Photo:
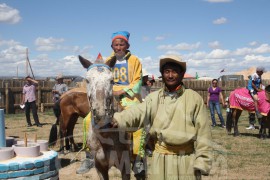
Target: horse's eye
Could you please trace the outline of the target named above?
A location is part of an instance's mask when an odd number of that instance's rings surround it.
[[[112,81],[109,83],[114,84],[114,80],[110,80]]]
[[[86,84],[87,82],[89,85],[89,83],[88,79],[84,79],[86,80]]]

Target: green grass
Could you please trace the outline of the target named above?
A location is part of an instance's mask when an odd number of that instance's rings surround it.
[[[218,127],[212,128],[213,146],[214,150],[213,152],[214,158],[212,168],[209,176],[202,178],[205,179],[209,179],[213,180],[220,179],[260,179],[258,180],[266,179],[270,179],[270,139],[262,140],[257,137],[259,130],[246,130],[245,128],[249,125],[247,112],[243,112],[239,122],[239,130],[242,136],[234,137],[231,135],[227,135],[226,129]],[[52,111],[43,113],[39,113],[40,122],[46,124],[46,125],[41,128],[36,127],[26,128],[25,114],[17,114],[5,115],[6,125],[7,126],[6,133],[7,136],[18,136],[21,140],[26,132],[29,138],[34,137],[34,133],[38,135],[38,139],[48,139],[49,133],[51,126],[55,121],[55,118]],[[82,142],[82,137],[80,136],[82,128],[82,120],[80,119],[75,127],[74,134],[77,135],[74,140],[77,142]],[[223,116],[226,120],[226,113],[223,109]],[[80,176],[80,178],[86,179],[88,176]],[[216,117],[217,124],[220,122],[217,116]],[[114,175],[112,172],[114,177],[119,177],[119,174]],[[71,169],[75,171],[76,167]],[[255,123],[258,127],[258,122]],[[210,118],[210,112],[209,115],[209,122]]]

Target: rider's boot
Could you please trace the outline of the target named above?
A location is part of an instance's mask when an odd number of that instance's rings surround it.
[[[89,172],[91,168],[95,167],[94,158],[94,157],[90,155],[90,157],[87,153],[86,158],[81,164],[81,165],[76,171],[77,174],[84,174],[88,172],[88,170]]]
[[[261,119],[262,117],[261,113],[257,110],[256,111],[256,115],[258,119]]]

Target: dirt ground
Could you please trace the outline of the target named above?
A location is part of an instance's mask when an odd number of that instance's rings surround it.
[[[258,129],[250,131],[245,129],[248,125],[248,118],[247,113],[244,112],[241,117],[239,129],[241,133],[241,137],[235,137],[227,135],[226,130],[220,127],[216,127],[212,129],[214,154],[213,166],[208,177],[204,177],[201,179],[209,179],[213,180],[220,179],[270,179],[270,172],[269,168],[270,164],[270,139],[262,140],[257,137]],[[48,140],[51,127],[55,120],[52,112],[47,112],[43,113],[39,113],[40,122],[44,125],[42,128],[34,126],[27,128],[24,114],[20,113],[19,114],[5,115],[6,131],[6,136],[12,136],[18,139],[23,139],[26,132],[28,139],[33,139],[37,134],[37,139],[43,139]],[[76,170],[80,165],[81,160],[86,156],[83,152],[77,154],[77,152],[65,152],[65,154],[59,154],[60,164],[59,177],[64,180],[85,179],[90,179],[97,180],[99,179],[94,168],[84,175],[80,175],[76,174]],[[82,120],[80,117],[75,127],[74,133],[75,141],[81,144],[82,142]],[[117,180],[121,179],[120,172],[114,168],[109,171],[110,179]],[[222,117],[226,118],[226,112],[223,110],[224,116]],[[58,150],[58,146],[51,149],[54,150]],[[152,166],[149,161],[148,167]],[[131,179],[135,179],[133,175]],[[74,160],[72,163],[69,161]],[[217,122],[219,122],[217,117]]]

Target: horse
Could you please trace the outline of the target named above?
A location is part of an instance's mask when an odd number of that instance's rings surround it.
[[[64,140],[65,138],[66,145],[66,149],[77,150],[78,150],[78,146],[75,144],[73,136],[73,131],[76,123],[79,117],[85,118],[86,116],[89,112],[89,103],[85,100],[87,100],[86,90],[82,88],[74,88],[64,94],[63,95],[60,100],[60,107],[61,111],[60,122],[60,151],[62,151],[64,147]],[[71,147],[69,147],[69,140],[71,144]]]
[[[254,112],[255,111],[255,107],[254,102],[250,94],[249,93],[248,89],[244,88],[238,88],[231,92],[229,96],[229,104],[231,112],[230,116],[226,124],[226,127],[228,134],[231,134],[232,127],[233,125],[234,132],[233,136],[239,136],[238,123],[239,117],[240,117],[243,110],[246,110],[250,112]],[[270,86],[269,84],[267,91],[262,91],[258,92],[258,108],[262,115],[262,119],[259,119],[261,126],[259,133],[260,138],[266,139],[266,128],[269,128],[270,114],[270,99],[268,95],[270,91]]]
[[[75,151],[79,149],[77,145],[74,141],[73,134],[74,128],[79,116],[80,117],[85,118],[86,116],[89,112],[89,104],[87,100],[86,88],[73,88],[65,93],[61,96],[59,104],[61,112],[60,117],[59,133],[60,135],[60,147],[59,151],[63,153],[64,151],[64,141],[65,139],[66,149],[67,150]],[[50,133],[50,137],[49,144],[54,145],[57,140],[58,136],[57,137],[57,128],[53,130],[53,128],[52,128]],[[70,141],[71,145],[68,145]],[[52,134],[56,134],[56,135],[52,135]]]
[[[109,179],[108,170],[109,172],[110,167],[114,166],[120,170],[121,174],[123,180],[127,180],[130,179],[130,165],[132,153],[130,151],[131,141],[129,134],[120,130],[111,128],[111,122],[113,118],[114,110],[115,106],[114,105],[113,91],[112,90],[114,81],[113,80],[113,74],[111,70],[115,63],[116,59],[111,60],[104,64],[94,64],[80,56],[79,55],[79,60],[83,67],[87,69],[86,77],[87,85],[87,100],[89,104],[89,110],[91,113],[91,122],[89,126],[88,136],[87,140],[87,144],[91,151],[93,151],[95,155],[95,165],[100,179],[105,180]]]

